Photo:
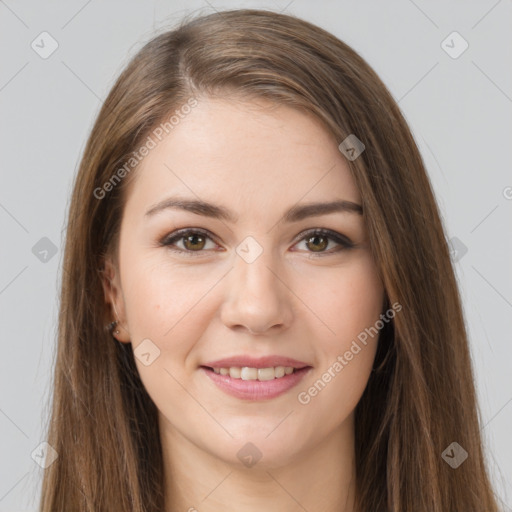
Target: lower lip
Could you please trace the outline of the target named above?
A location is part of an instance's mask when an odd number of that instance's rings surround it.
[[[288,391],[299,383],[309,371],[313,367],[306,367],[295,371],[291,374],[278,378],[266,381],[234,379],[227,375],[216,374],[212,369],[204,367],[199,367],[220,389],[228,394],[240,399],[249,400],[264,400],[274,398]]]

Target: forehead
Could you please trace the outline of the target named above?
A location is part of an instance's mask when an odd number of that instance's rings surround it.
[[[201,98],[198,103],[146,156],[136,171],[137,176],[127,202],[140,207],[175,193],[231,205],[237,211],[247,210],[251,214],[264,208],[274,211],[301,200],[308,201],[343,199],[360,202],[360,196],[344,156],[340,153],[336,140],[313,115],[262,100],[230,101],[226,99]]]

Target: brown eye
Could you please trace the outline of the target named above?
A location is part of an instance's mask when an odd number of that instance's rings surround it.
[[[186,249],[191,250],[199,250],[203,249],[206,242],[205,237],[200,234],[192,234],[183,237],[184,245]]]
[[[300,234],[302,237],[297,245],[310,254],[310,256],[326,256],[353,248],[354,244],[349,238],[337,232],[322,228],[322,229],[309,230]]]
[[[192,255],[192,253],[203,254],[208,252],[208,250],[215,249],[216,244],[208,233],[198,229],[182,229],[175,233],[166,237],[160,242],[162,246],[166,246],[173,251],[186,255]]]
[[[320,252],[324,250],[328,245],[328,239],[326,236],[320,235],[316,235],[309,237],[306,242],[307,247],[310,249],[314,252]]]

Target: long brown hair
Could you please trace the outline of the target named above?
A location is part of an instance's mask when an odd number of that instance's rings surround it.
[[[182,21],[179,26],[152,39],[132,60],[119,77],[103,105],[86,146],[74,187],[67,226],[51,415],[46,439],[60,456],[45,470],[40,512],[119,510],[145,512],[164,511],[163,467],[156,408],[138,377],[131,344],[117,343],[103,327],[113,319],[102,288],[102,264],[105,254],[115,254],[126,193],[136,174],[136,166],[118,172],[158,125],[179,107],[207,96],[265,98],[316,115],[339,143],[353,133],[365,144],[365,150],[357,160],[347,160],[361,195],[371,249],[385,287],[388,303],[401,303],[402,311],[381,331],[374,369],[356,411],[357,510],[364,512],[494,512],[498,510],[484,461],[472,367],[460,297],[440,216],[422,158],[398,106],[378,76],[356,52],[328,32],[295,17],[264,10],[241,9],[221,12]],[[441,455],[454,440],[469,454],[456,470]],[[111,181],[115,173],[121,180]]]

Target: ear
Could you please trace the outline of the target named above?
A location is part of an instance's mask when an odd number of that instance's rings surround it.
[[[112,330],[112,336],[122,343],[129,343],[131,339],[126,320],[124,297],[122,291],[117,265],[113,262],[111,257],[104,257],[104,266],[101,272],[104,295],[106,304],[110,305],[110,320],[107,322],[117,321],[116,327]]]

